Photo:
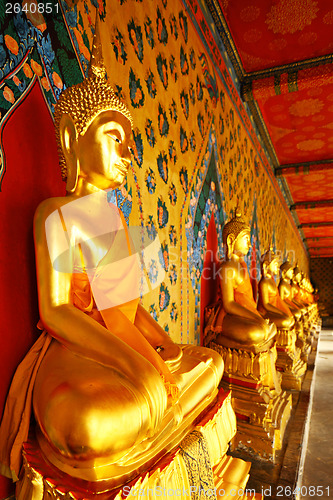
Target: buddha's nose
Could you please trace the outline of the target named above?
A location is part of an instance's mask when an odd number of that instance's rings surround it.
[[[126,166],[129,166],[131,162],[131,154],[129,148],[130,147],[125,147],[122,152],[122,160],[125,165],[126,163]]]

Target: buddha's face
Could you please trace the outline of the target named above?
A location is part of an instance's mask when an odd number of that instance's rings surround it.
[[[79,137],[77,143],[77,155],[80,165],[80,174],[85,180],[102,189],[114,188],[118,187],[124,182],[130,165],[131,159],[129,148],[131,144],[131,125],[129,120],[123,115],[116,111],[106,111],[99,114],[90,125],[84,135]]]
[[[233,250],[235,254],[240,255],[247,255],[249,251],[250,247],[250,232],[246,230],[244,230],[236,237]]]
[[[270,264],[269,269],[270,267],[270,270],[273,275],[277,275],[279,270],[279,263],[277,259],[274,259]]]

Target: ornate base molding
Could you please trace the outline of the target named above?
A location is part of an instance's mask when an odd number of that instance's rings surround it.
[[[307,329],[304,325],[302,319],[301,321],[297,321],[295,325],[296,336],[297,338],[296,342],[296,346],[300,348],[301,350],[301,359],[306,363],[307,363],[309,355],[310,355],[312,349],[312,345],[313,341],[312,342],[311,334],[310,336]]]
[[[244,494],[237,497],[242,499],[253,498],[261,499],[261,495],[247,496],[245,490],[246,485],[249,475],[250,463],[226,455],[230,441],[236,435],[236,418],[231,402],[231,392],[224,392],[221,388],[215,403],[212,408],[199,418],[192,431],[188,434],[174,451],[164,456],[151,468],[121,488],[104,491],[99,485],[97,494],[95,484],[80,481],[76,480],[57,470],[44,459],[35,438],[31,437],[24,447],[24,466],[22,476],[17,485],[16,495],[18,500],[111,500],[120,500],[129,495],[132,500],[140,500],[144,497],[154,498],[160,496],[176,496],[181,500],[188,500],[188,498],[201,498],[203,492],[208,489],[213,491],[212,498],[224,497],[233,491],[244,490]]]
[[[237,433],[232,442],[232,448],[243,448],[268,460],[275,461],[276,452],[281,449],[285,431],[292,409],[292,396],[281,390],[280,380],[282,375],[276,371],[275,363],[277,356],[275,347],[267,351],[256,354],[242,350],[226,348],[212,342],[210,347],[219,352],[225,362],[225,369],[221,386],[232,391],[232,403],[237,419]]]
[[[276,366],[277,370],[281,372],[282,376],[281,386],[283,390],[301,390],[302,383],[307,369],[307,363],[301,359],[301,348],[296,346],[296,340],[297,338],[295,329],[278,329],[276,338],[277,356]]]

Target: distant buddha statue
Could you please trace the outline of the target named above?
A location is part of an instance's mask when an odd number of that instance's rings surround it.
[[[37,209],[34,224],[40,317],[44,331],[16,372],[5,410],[0,432],[0,451],[1,473],[18,478],[22,459],[22,444],[28,437],[31,407],[36,421],[36,434],[41,452],[52,465],[73,477],[89,481],[102,480],[103,488],[120,485],[143,470],[146,463],[175,447],[203,409],[214,400],[223,371],[223,361],[219,354],[209,349],[190,345],[182,346],[176,345],[139,303],[141,280],[139,259],[129,229],[120,210],[108,200],[110,193],[124,182],[131,162],[132,118],[128,108],[120,101],[107,81],[100,61],[94,58],[88,79],[65,90],[56,105],[55,122],[63,175],[67,180],[65,197],[47,199]],[[261,341],[265,338],[264,322],[258,318],[263,329]]]
[[[226,257],[222,264],[219,272],[221,293],[222,297],[220,306],[210,318],[206,327],[206,337],[214,338],[214,342],[225,347],[236,348],[247,348],[256,353],[267,349],[273,344],[276,333],[275,325],[262,317],[254,300],[250,279],[244,259],[250,248],[250,228],[245,222],[237,209],[235,216],[223,227],[223,244],[225,249]]]
[[[280,296],[279,291],[274,278],[279,272],[279,264],[277,256],[271,248],[261,256],[262,277],[259,283],[259,289],[258,310],[267,318],[274,322],[277,328],[276,344],[277,350],[277,355],[276,366],[282,377],[281,385],[284,390],[300,390],[306,370],[306,363],[301,358],[303,343],[298,340],[297,333],[295,327],[295,319],[287,304]]]
[[[291,284],[292,298],[293,302],[301,309],[303,315],[306,314],[307,310],[307,304],[304,302],[301,287],[302,273],[300,269],[297,264],[296,265],[293,270],[293,276],[291,280]]]
[[[288,306],[295,319],[295,325],[297,337],[296,345],[302,349],[302,359],[307,361],[309,353],[311,352],[311,340],[308,334],[309,332],[309,326],[307,306],[298,300],[300,294],[298,285],[294,278],[295,270],[297,274],[300,272],[298,267],[294,269],[293,265],[287,260],[280,266],[281,276],[280,281],[278,286],[281,298]]]
[[[278,286],[279,291],[281,299],[285,302],[294,316],[296,320],[300,320],[302,315],[302,308],[293,301],[293,294],[291,281],[294,274],[294,270],[292,265],[287,259],[280,267],[281,277]]]
[[[301,296],[302,302],[306,304],[307,306],[310,305],[312,299],[310,291],[310,284],[306,274],[302,272],[301,277],[301,279],[299,285],[301,292]]]
[[[250,228],[241,216],[237,209],[235,216],[224,225],[222,234],[225,258],[220,267],[218,275],[221,299],[206,307],[205,314],[206,322],[204,332],[206,344],[221,354],[225,364],[221,386],[231,390],[233,404],[237,417],[237,433],[233,442],[233,449],[248,449],[262,457],[270,457],[274,462],[276,453],[282,446],[285,427],[291,413],[291,398],[281,388],[282,374],[276,370],[277,352],[276,341],[278,333],[276,324],[270,318],[264,318],[258,310],[253,295],[250,279],[244,259],[250,248]]]
[[[261,263],[262,271],[262,277],[259,283],[259,290],[258,309],[263,316],[273,322],[274,322],[277,328],[283,328],[285,329],[292,328],[294,324],[294,318],[288,306],[281,298],[274,278],[279,272],[279,263],[277,255],[274,252],[272,248],[262,255]]]

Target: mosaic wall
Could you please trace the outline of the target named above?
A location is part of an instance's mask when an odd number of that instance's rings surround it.
[[[277,186],[266,158],[228,73],[227,66],[217,51],[198,4],[193,0],[186,4],[178,0],[98,0],[77,2],[63,1],[59,4],[59,15],[27,15],[22,12],[2,22],[4,36],[0,40],[0,77],[5,82],[0,91],[1,127],[15,108],[33,79],[38,78],[51,111],[61,89],[82,79],[87,70],[94,31],[94,23],[97,7],[100,16],[103,53],[110,82],[132,110],[134,121],[134,154],[131,173],[126,184],[117,193],[117,200],[130,224],[146,226],[152,239],[158,234],[162,247],[159,258],[165,270],[165,278],[162,284],[142,299],[144,305],[172,337],[179,342],[200,342],[200,281],[205,251],[205,237],[210,219],[214,213],[221,256],[223,255],[221,232],[224,223],[238,204],[251,226],[251,240],[255,249],[248,257],[248,265],[256,268],[259,276],[259,256],[271,244],[307,272],[308,260],[301,241]],[[150,276],[153,284],[154,274],[150,269]]]

